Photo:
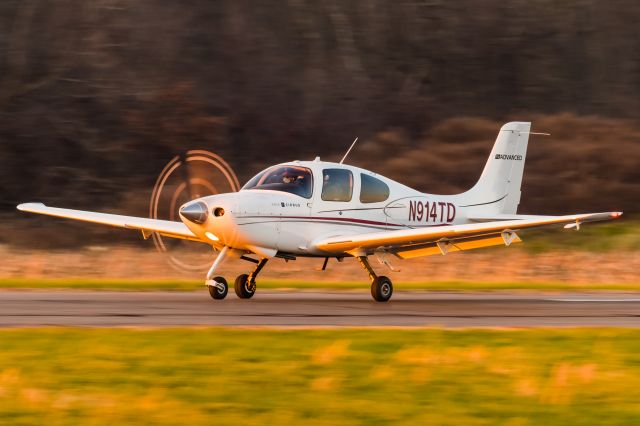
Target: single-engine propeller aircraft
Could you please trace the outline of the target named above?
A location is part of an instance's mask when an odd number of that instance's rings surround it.
[[[236,277],[234,288],[238,297],[249,300],[256,292],[256,278],[267,262],[274,257],[292,260],[299,256],[324,258],[323,271],[330,257],[341,261],[349,256],[357,259],[370,277],[372,297],[379,302],[389,301],[393,292],[392,282],[388,277],[376,275],[367,258],[373,256],[391,269],[390,258],[404,259],[520,242],[516,231],[552,225],[579,229],[582,223],[619,218],[622,212],[576,214],[560,216],[518,215],[517,211],[531,122],[509,122],[501,128],[489,158],[477,183],[468,191],[454,195],[433,195],[420,192],[370,171],[341,163],[325,162],[317,158],[313,161],[295,161],[271,166],[248,181],[238,192],[207,196],[187,202],[179,208],[180,222],[49,207],[39,203],[19,204],[18,210],[143,231],[145,239],[154,233],[165,236],[207,243],[219,252],[207,274],[205,282],[212,299],[224,299],[228,291],[227,280],[215,274],[225,259],[232,256],[255,263],[255,270]]]

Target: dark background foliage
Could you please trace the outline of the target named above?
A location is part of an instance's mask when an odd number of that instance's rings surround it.
[[[534,121],[534,131],[549,131],[552,137],[531,137],[521,211],[549,213],[620,209],[637,212],[639,195],[640,112],[640,3],[631,0],[562,2],[537,0],[437,1],[332,0],[317,2],[303,0],[261,1],[234,0],[177,2],[144,0],[5,0],[0,3],[0,183],[3,240],[13,242],[29,238],[14,229],[17,218],[33,225],[40,220],[15,214],[15,203],[36,200],[64,206],[146,215],[146,203],[157,174],[174,154],[201,147],[222,154],[243,181],[269,164],[294,159],[338,159],[356,135],[362,141],[349,160],[431,193],[449,193],[464,189],[478,177],[500,125],[510,119]],[[73,231],[44,235],[55,243],[74,242]],[[73,230],[75,225],[58,225],[64,231]]]

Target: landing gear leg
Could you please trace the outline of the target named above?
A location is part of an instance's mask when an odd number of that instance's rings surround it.
[[[368,273],[372,283],[371,286],[371,294],[374,300],[381,302],[386,302],[391,298],[393,291],[392,281],[387,276],[377,276],[375,272],[371,267],[366,256],[356,256],[362,266]]]
[[[226,245],[220,252],[207,274],[205,283],[212,298],[217,300],[224,299],[228,292],[228,286],[227,281],[223,277],[217,276],[213,277],[215,272],[222,262],[227,258],[228,248]]]
[[[234,284],[234,289],[237,296],[242,299],[248,299],[252,297],[255,293],[256,289],[256,282],[255,280],[258,274],[265,265],[269,259],[263,258],[257,263],[256,267],[252,273],[248,275],[246,274],[242,274],[237,277]]]

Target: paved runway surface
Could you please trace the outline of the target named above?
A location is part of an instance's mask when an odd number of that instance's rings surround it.
[[[368,293],[330,292],[297,292],[261,291],[252,300],[239,300],[231,293],[224,301],[211,300],[206,292],[9,291],[0,291],[0,327],[43,326],[181,326],[204,325],[247,326],[435,326],[458,327],[603,326],[640,327],[640,294],[578,294],[574,293],[542,294],[397,292],[389,304],[372,302]]]

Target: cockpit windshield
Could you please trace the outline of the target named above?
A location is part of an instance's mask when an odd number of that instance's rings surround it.
[[[288,192],[306,198],[311,198],[313,190],[312,172],[309,168],[288,165],[286,166],[274,166],[260,173],[250,180],[242,189],[270,190]]]

